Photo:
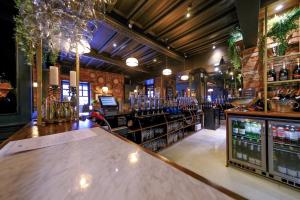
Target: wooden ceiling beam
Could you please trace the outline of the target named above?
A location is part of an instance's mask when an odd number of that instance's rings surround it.
[[[127,17],[127,20],[130,21],[139,10],[142,9],[142,8],[145,4],[147,1],[148,0],[139,0],[132,10],[130,12]]]
[[[223,27],[216,31],[212,33],[206,34],[208,35],[203,36],[187,43],[177,48],[180,50],[186,49],[198,44],[200,44],[209,40],[213,40],[212,39],[221,35],[229,34],[229,33],[236,25],[237,24],[232,24],[234,25],[228,26],[225,28],[223,28]]]
[[[145,47],[146,46],[141,44],[139,45],[135,48],[126,53],[127,54],[122,55],[122,58],[125,58],[139,51]]]
[[[99,53],[95,50],[92,49],[90,53],[83,54],[86,56],[92,57],[96,59],[99,59],[104,62],[110,64],[115,65],[129,71],[136,71],[145,73],[149,73],[149,72],[144,70],[139,67],[131,68],[127,66],[123,60],[121,60],[115,59],[101,53]]]
[[[163,18],[169,14],[173,11],[179,6],[180,6],[185,2],[187,1],[184,0],[178,0],[174,3],[172,3],[172,5],[164,10],[164,11],[155,16],[155,18],[150,21],[145,25],[144,30],[146,32],[155,24]]]
[[[168,33],[186,23],[187,23],[187,19],[184,16],[184,12],[182,16],[182,17],[174,23],[171,24],[157,35],[158,38],[165,38]],[[208,1],[202,2],[202,4],[197,5],[196,8],[198,10],[193,10],[193,12],[194,12],[192,16],[189,20],[191,20],[195,18],[199,15],[207,10],[207,9],[216,5],[215,3],[216,1],[211,0],[213,1]],[[201,3],[200,1],[197,3]],[[226,1],[224,0],[223,0],[221,1]]]
[[[235,10],[234,7],[232,7],[229,9],[224,8],[224,12],[221,12],[221,14],[217,14],[215,17],[210,20],[209,20],[204,23],[203,22],[199,23],[191,28],[187,29],[187,31],[183,32],[180,34],[175,34],[174,37],[172,37],[169,39],[170,45],[177,42],[177,41],[186,37],[192,34],[198,34],[196,35],[206,34],[209,32],[215,31],[216,29],[220,28],[220,26],[224,27],[227,24],[231,24],[232,22],[236,23],[239,21],[238,20],[235,14]]]
[[[114,57],[117,53],[123,49],[128,45],[130,44],[131,41],[132,43],[132,39],[128,38],[125,40],[125,41],[112,51],[111,56],[112,57]]]
[[[211,42],[209,42],[205,44],[192,49],[188,51],[187,52],[188,55],[193,55],[199,52],[202,52],[204,50],[210,50],[212,49]],[[225,43],[228,39],[228,36],[230,35],[227,35],[223,36],[224,37],[218,39],[214,39],[214,44],[217,45]]]
[[[116,32],[104,43],[106,44],[102,45],[103,46],[99,48],[101,49],[98,49],[98,53],[100,53],[104,51],[111,43],[117,36],[118,34],[118,32]]]
[[[104,18],[102,13],[98,12],[99,18],[103,20],[105,23],[113,28],[117,31],[134,40],[145,45],[146,45],[154,50],[166,55],[171,58],[175,59],[179,61],[183,61],[184,59],[183,55],[182,55],[175,51],[169,49],[155,41],[140,33],[134,31],[130,29],[126,26],[115,19],[109,16],[105,16]]]

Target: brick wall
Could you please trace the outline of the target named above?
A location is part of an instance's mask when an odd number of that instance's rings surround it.
[[[101,95],[102,93],[102,88],[105,84],[109,89],[108,94],[111,95],[115,96],[118,101],[122,102],[124,98],[124,76],[119,74],[112,73],[100,71],[98,70],[80,68],[80,81],[83,82],[88,82],[90,83],[91,93],[91,100],[96,98],[96,94]],[[36,89],[33,90],[33,95],[34,107],[36,107]],[[69,75],[60,75],[60,80],[69,80]],[[33,68],[33,81],[36,82],[36,68]],[[42,97],[45,98],[46,94]],[[45,73],[48,74],[50,73]]]

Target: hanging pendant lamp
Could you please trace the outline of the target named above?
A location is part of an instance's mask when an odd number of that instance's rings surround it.
[[[126,59],[126,65],[130,67],[134,67],[138,66],[138,60],[137,59],[133,57],[130,57]]]
[[[183,75],[179,78],[183,81],[187,81],[189,79],[189,75],[185,74]],[[184,72],[185,70],[185,64],[186,60],[184,58]]]
[[[172,74],[172,70],[171,69],[167,67],[167,55],[166,57],[166,67],[162,72],[163,75],[168,76]]]

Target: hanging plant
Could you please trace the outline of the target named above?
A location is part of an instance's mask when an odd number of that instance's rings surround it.
[[[21,51],[25,53],[26,60],[28,65],[32,65],[33,61],[34,51],[34,39],[30,34],[31,26],[29,22],[29,24],[25,24],[24,16],[22,16],[22,13],[33,13],[34,11],[33,5],[31,0],[15,0],[15,5],[18,11],[18,14],[14,17],[15,25],[15,37],[18,45]]]
[[[230,38],[228,40],[228,54],[229,60],[236,70],[240,68],[241,66],[241,60],[238,48],[236,45],[236,42],[240,40],[242,40],[242,34],[239,28],[237,28],[230,34]]]
[[[262,67],[264,60],[265,47],[266,43],[266,37],[264,35],[260,34],[259,37],[258,45],[259,55],[259,61]]]
[[[300,16],[300,9],[296,8],[280,16],[276,16],[272,19],[271,19],[269,24],[271,28],[269,29],[267,33],[267,37],[271,37],[274,42],[278,43],[278,52],[279,56],[284,55],[288,47],[288,42],[292,35],[293,31],[299,27],[296,21]]]

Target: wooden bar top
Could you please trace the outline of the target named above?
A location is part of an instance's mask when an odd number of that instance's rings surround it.
[[[251,116],[264,117],[281,118],[287,118],[300,119],[300,111],[299,113],[295,112],[285,112],[287,113],[279,112],[275,112],[251,111],[240,111],[232,109],[230,109],[225,111],[225,113],[228,115],[242,115]]]
[[[6,140],[1,143],[0,145],[0,149],[4,146],[9,142],[23,139],[32,138],[49,135],[60,133],[68,131],[77,130],[84,128],[89,128],[98,127],[100,126],[96,123],[88,119],[84,120],[86,121],[80,121],[82,120],[69,122],[51,124],[47,124],[42,126],[38,126],[35,121],[28,124],[22,128]]]

